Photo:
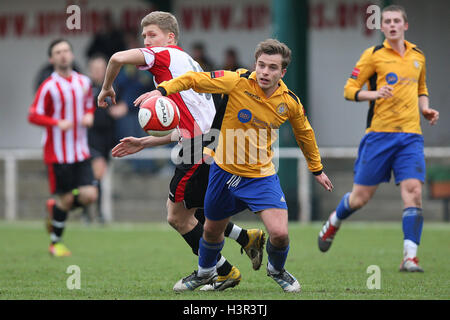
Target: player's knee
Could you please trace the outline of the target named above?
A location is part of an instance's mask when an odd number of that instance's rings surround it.
[[[169,225],[173,228],[178,231],[180,229],[181,225],[181,223],[179,219],[177,219],[176,215],[170,214],[168,214],[167,217],[167,221]]]
[[[169,225],[173,228],[179,232],[185,223],[185,219],[183,217],[183,212],[180,212],[180,208],[174,204],[171,200],[167,200],[167,221]]]
[[[355,198],[351,203],[351,208],[354,209],[359,209],[365,205],[369,201],[363,198]]]
[[[421,206],[422,198],[422,191],[420,187],[418,187],[413,190],[412,195],[413,200],[417,207]]]
[[[405,191],[406,191],[406,201],[410,202],[412,202],[407,205],[411,206],[421,207],[422,197],[422,189],[420,185],[414,184],[409,186],[408,186]]]
[[[278,247],[286,247],[289,243],[289,237],[288,232],[287,230],[277,229],[279,230],[274,230],[269,233],[270,241],[273,246]]]
[[[366,205],[369,201],[371,199],[371,195],[367,193],[359,193],[350,198],[350,207],[353,209],[359,209]]]
[[[73,205],[74,199],[74,197],[72,193],[71,192],[64,194],[60,195],[57,201],[57,204],[59,208],[65,211],[67,211],[71,209]]]
[[[176,230],[180,229],[179,228],[179,219],[177,219],[177,216],[170,210],[168,210],[167,219],[168,224]]]
[[[204,231],[203,236],[204,240],[208,242],[216,242],[220,240],[222,231],[218,229],[210,224],[205,223],[204,227]]]
[[[98,197],[98,190],[97,188],[93,186],[88,186],[90,187],[85,187],[85,189],[80,191],[80,202],[84,205],[88,205],[97,201]]]

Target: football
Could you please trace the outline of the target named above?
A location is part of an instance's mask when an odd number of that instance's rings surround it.
[[[149,135],[161,137],[170,134],[178,125],[180,120],[180,116],[178,108],[174,101],[167,97],[155,96],[157,97],[152,97],[146,100],[141,104],[138,116],[139,123],[143,130],[147,132]]]

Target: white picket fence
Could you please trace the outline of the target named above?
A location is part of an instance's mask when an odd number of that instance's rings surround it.
[[[18,199],[17,180],[18,176],[17,167],[17,162],[21,160],[38,160],[42,159],[42,149],[2,149],[0,152],[0,160],[4,160],[4,175],[5,220],[13,221],[17,219],[17,204]],[[312,176],[307,167],[306,161],[303,156],[299,148],[281,148],[275,151],[280,159],[297,159],[298,191],[298,203],[300,222],[306,223],[311,221],[311,196],[312,196],[310,180]],[[171,159],[172,150],[165,148],[155,148],[153,149],[147,149],[137,154],[119,159],[113,159],[107,173],[102,182],[102,203],[105,214],[105,220],[109,222],[114,221],[114,209],[112,197],[112,193],[114,182],[114,163],[126,159]],[[320,148],[322,159],[355,159],[357,154],[357,148]],[[441,159],[445,158],[450,159],[450,147],[429,147],[425,149],[425,154],[427,159]]]

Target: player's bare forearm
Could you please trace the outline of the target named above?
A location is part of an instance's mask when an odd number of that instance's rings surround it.
[[[419,96],[419,106],[421,111],[423,111],[425,109],[429,109],[429,97],[425,95],[421,95],[423,96]]]
[[[376,100],[376,91],[360,90],[357,96],[358,97],[358,101],[369,101]]]
[[[113,83],[120,71],[122,65],[127,64],[132,64],[141,65],[145,63],[145,59],[142,53],[139,49],[130,49],[132,50],[121,51],[116,53],[111,57],[109,61],[106,69],[105,76],[101,91],[98,97],[97,105],[100,107],[105,107],[109,104],[106,102],[106,98],[110,97],[113,104],[116,104],[115,96],[116,98],[115,92],[112,86]]]
[[[164,145],[176,140],[171,139],[177,139],[178,135],[171,134],[173,135],[169,135],[162,137],[158,137],[150,136],[138,138],[134,137],[126,137],[121,139],[119,144],[118,144],[113,148],[111,153],[113,157],[122,157],[133,154],[137,153],[146,148],[159,146]]]
[[[136,66],[145,64],[145,59],[143,53],[138,49],[132,49],[128,50],[122,51],[116,53],[112,55],[108,63],[108,64],[103,85],[103,88],[107,89],[111,88],[112,84],[117,76],[122,66],[126,64],[136,65]]]
[[[142,146],[145,148],[153,147],[165,145],[178,140],[178,135],[175,130],[172,134],[161,137],[150,136],[146,137],[142,137],[141,140]],[[171,137],[174,136],[174,138]]]
[[[359,91],[357,97],[358,101],[371,101],[376,100],[382,98],[389,98],[393,96],[393,87],[389,86],[384,86],[377,90],[370,91],[368,90],[363,90]]]
[[[108,63],[102,88],[106,89],[110,89],[122,66],[122,65],[119,61],[115,59],[115,53],[110,59]]]

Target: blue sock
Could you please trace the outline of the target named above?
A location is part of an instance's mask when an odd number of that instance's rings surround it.
[[[217,260],[218,256],[224,245],[224,240],[220,243],[209,243],[203,240],[203,236],[199,242],[199,249],[198,254],[199,252],[199,266],[203,268],[208,269],[213,267],[217,264]]]
[[[351,193],[349,192],[345,194],[338,205],[336,209],[336,214],[337,218],[342,220],[348,218],[352,213],[356,211],[356,209],[352,209],[349,204],[349,197]]]
[[[408,207],[403,210],[402,225],[404,236],[404,240],[410,240],[419,245],[421,237],[423,225],[423,221],[422,210],[421,208],[413,207]]]
[[[283,270],[286,261],[290,246],[288,244],[286,247],[280,248],[273,246],[270,242],[270,238],[268,238],[266,246],[266,250],[268,254],[268,260],[271,265],[279,272]]]

